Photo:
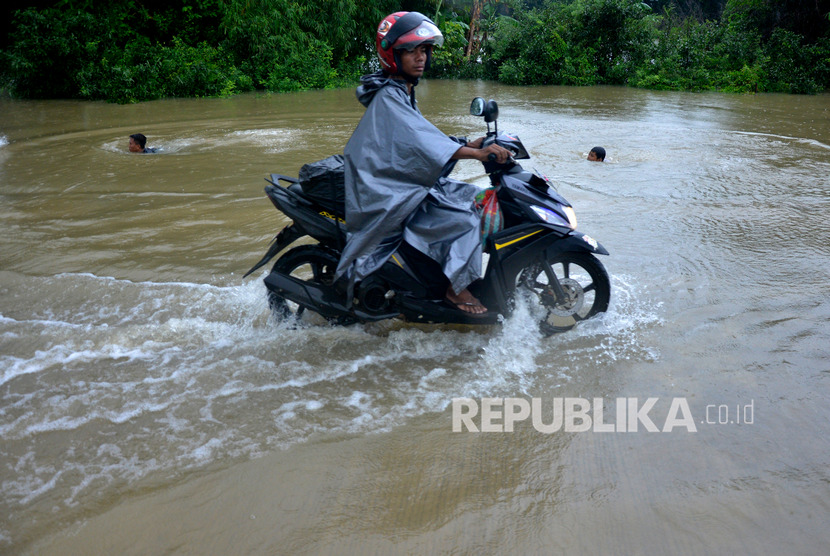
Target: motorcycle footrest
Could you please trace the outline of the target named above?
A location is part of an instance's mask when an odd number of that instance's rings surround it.
[[[440,300],[423,300],[406,297],[402,297],[399,301],[403,315],[409,322],[432,323],[479,324],[495,324],[499,322],[499,314],[495,312],[490,312],[479,315],[469,314],[457,309],[450,307]]]

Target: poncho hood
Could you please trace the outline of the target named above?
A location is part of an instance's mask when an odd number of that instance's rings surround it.
[[[360,103],[366,107],[368,107],[378,91],[384,87],[389,85],[401,88],[405,93],[407,90],[407,86],[405,82],[400,80],[394,79],[388,74],[382,71],[371,74],[364,75],[360,78],[361,84],[356,91],[356,95]]]

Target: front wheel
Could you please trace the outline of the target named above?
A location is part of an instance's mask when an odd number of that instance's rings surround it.
[[[588,253],[576,252],[563,252],[544,262],[537,262],[523,269],[517,276],[517,290],[528,292],[538,299],[546,310],[546,316],[540,324],[541,331],[546,335],[569,330],[579,322],[607,310],[610,299],[610,282],[607,272],[601,262],[594,256]],[[555,285],[557,281],[562,291],[557,294]]]

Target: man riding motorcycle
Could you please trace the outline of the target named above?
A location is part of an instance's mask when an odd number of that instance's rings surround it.
[[[444,177],[456,159],[473,159],[485,162],[492,153],[503,164],[511,153],[495,143],[481,150],[482,138],[469,143],[446,135],[422,116],[415,102],[415,86],[430,64],[433,46],[443,45],[443,36],[431,20],[418,12],[396,12],[383,19],[378,27],[376,41],[381,71],[362,77],[357,92],[358,99],[367,109],[344,150],[347,242],[338,265],[336,277],[346,276],[351,285],[375,272],[401,247],[422,255],[427,267],[434,265],[441,269],[432,274],[432,281],[440,284],[446,300],[460,310],[473,314],[484,314],[488,310],[466,289],[470,283],[481,277],[480,219],[474,205],[474,196],[481,190],[475,186]]]

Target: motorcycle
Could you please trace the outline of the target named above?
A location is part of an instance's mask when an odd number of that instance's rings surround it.
[[[493,156],[482,164],[497,198],[504,228],[486,237],[483,248],[486,264],[483,278],[472,283],[468,288],[489,310],[478,315],[465,312],[434,294],[419,276],[412,254],[400,249],[377,271],[353,286],[351,299],[347,299],[348,288],[333,280],[342,249],[346,242],[345,215],[342,197],[310,195],[299,178],[272,173],[264,191],[275,207],[292,220],[274,239],[265,255],[244,276],[250,275],[300,239],[310,237],[318,243],[294,246],[279,257],[264,280],[271,309],[279,319],[311,310],[333,323],[346,324],[397,318],[419,323],[452,323],[472,325],[493,325],[514,310],[517,296],[524,292],[541,304],[545,312],[539,328],[546,335],[569,330],[579,322],[606,311],[610,301],[610,281],[607,271],[596,256],[610,253],[594,239],[576,230],[577,220],[571,204],[557,192],[548,179],[525,169],[515,161],[531,157],[517,136],[498,132],[498,107],[495,101],[476,97],[471,103],[470,114],[484,118],[488,129],[482,147],[494,142],[513,153],[506,163],[498,163]]]

